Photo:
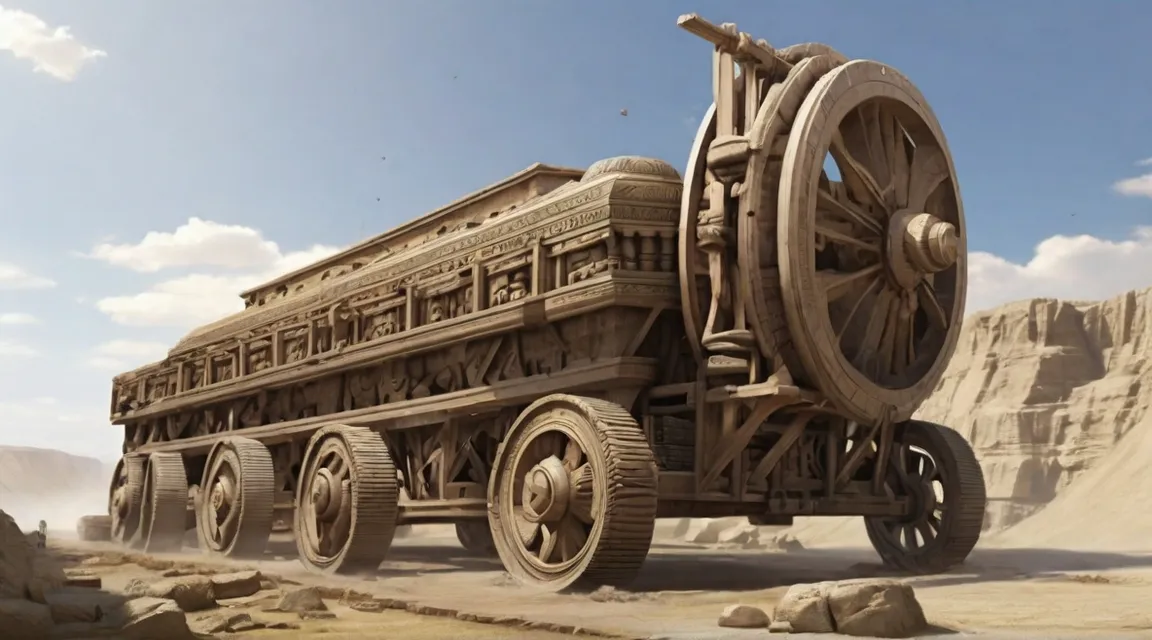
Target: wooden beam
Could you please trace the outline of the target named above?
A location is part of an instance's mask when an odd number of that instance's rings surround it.
[[[767,481],[767,477],[776,467],[787,452],[801,437],[807,425],[817,413],[809,411],[801,411],[793,419],[781,434],[779,439],[757,464],[753,471],[748,475],[747,484],[754,485]]]
[[[798,402],[796,398],[781,396],[768,396],[757,400],[751,413],[739,428],[712,448],[705,457],[707,471],[697,484],[697,490],[704,493],[723,471],[748,444],[765,420],[775,411]],[[708,428],[704,425],[697,425],[697,429]]]

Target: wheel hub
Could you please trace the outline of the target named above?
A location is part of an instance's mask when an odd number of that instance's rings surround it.
[[[928,519],[938,507],[938,501],[932,483],[914,475],[907,484],[906,489],[911,502],[906,522],[918,522]]]
[[[336,515],[341,506],[340,483],[336,481],[329,469],[321,468],[317,473],[312,485],[311,496],[317,517],[324,520],[330,519]]]
[[[232,486],[229,480],[225,477],[220,477],[214,485],[209,495],[209,503],[216,512],[222,511],[225,507],[231,503],[232,493]]]
[[[522,497],[522,501],[525,517],[532,522],[554,522],[564,515],[568,507],[571,489],[568,473],[563,464],[557,457],[551,456],[532,467],[525,476]]]
[[[900,286],[909,290],[913,289],[925,275],[945,270],[956,263],[959,253],[959,242],[955,226],[929,213],[902,211],[890,217],[887,238],[887,264],[889,276]]]

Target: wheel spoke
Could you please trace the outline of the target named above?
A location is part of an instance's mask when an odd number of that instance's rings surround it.
[[[891,365],[896,351],[897,335],[900,323],[900,315],[903,304],[901,295],[893,295],[889,300],[888,309],[876,309],[877,314],[885,314],[884,326],[876,356],[872,361],[872,369],[871,374],[875,380],[887,376],[891,369]]]
[[[878,351],[887,317],[886,313],[895,294],[892,290],[885,286],[879,292],[871,309],[872,313],[860,338],[854,355],[850,360],[859,371],[864,372],[869,368]]]
[[[859,201],[865,198],[869,199],[879,208],[883,209],[885,205],[885,198],[883,192],[875,178],[853,152],[858,149],[850,149],[841,133],[837,131],[833,135],[830,148],[830,152],[840,168],[843,180],[855,199]]]
[[[841,244],[848,245],[873,253],[880,253],[881,249],[880,244],[878,240],[874,241],[861,239],[831,228],[824,224],[817,223],[815,233],[835,242]]]
[[[894,197],[893,208],[900,209],[906,208],[908,204],[907,200],[910,177],[910,157],[914,150],[909,151],[909,141],[904,128],[897,116],[889,114],[882,121],[885,127],[884,138],[887,142],[886,148],[889,165],[891,185],[890,190]]]
[[[902,527],[905,544],[907,549],[914,551],[919,547],[916,535],[915,527],[912,525],[906,525]]]
[[[351,529],[352,512],[349,507],[351,500],[351,487],[349,482],[344,482],[341,489],[341,502],[334,520],[328,529],[329,535],[329,550],[325,555],[330,557],[335,555],[343,545]]]
[[[831,192],[820,189],[817,194],[817,211],[853,222],[877,236],[881,234],[882,228],[879,222],[870,214],[845,198],[839,198]]]
[[[894,348],[889,368],[891,372],[897,375],[902,375],[914,359],[913,330],[912,322],[914,317],[910,309],[909,301],[915,299],[910,296],[901,296],[894,339]]]
[[[921,281],[917,286],[917,295],[920,307],[924,310],[929,322],[930,326],[945,333],[950,327],[950,320],[947,313],[939,301],[932,286],[925,281]]]
[[[568,506],[569,514],[582,523],[590,525],[595,521],[595,515],[593,511],[593,486],[591,465],[587,462],[570,473],[569,478],[571,493]]]
[[[923,211],[929,198],[944,181],[949,177],[950,171],[946,158],[941,150],[935,146],[919,146],[914,150],[911,166],[911,174],[909,180],[907,203],[908,208],[917,211]]]
[[[882,283],[881,276],[878,275],[873,277],[865,288],[861,292],[844,318],[839,327],[835,329],[836,333],[837,344],[839,344],[856,315],[861,308],[864,300],[873,296],[878,288]]]
[[[584,547],[587,541],[587,534],[583,523],[570,514],[560,522],[557,534],[560,540],[559,545],[560,558],[562,562],[566,562],[576,557]]]
[[[577,441],[570,438],[567,443],[564,453],[563,460],[563,467],[570,472],[578,467],[583,460],[584,454]]]
[[[558,541],[558,535],[551,527],[542,524],[539,528],[541,539],[538,555],[539,560],[546,564],[550,564],[553,555],[556,550]]]
[[[523,507],[514,507],[514,524],[520,541],[525,547],[529,547],[536,540],[541,528],[539,524],[528,519],[524,513]]]
[[[830,269],[817,272],[818,283],[830,302],[836,300],[849,292],[859,281],[878,273],[881,269],[881,264],[874,264],[852,272],[844,272]]]
[[[855,145],[855,149],[862,146],[866,153],[867,161],[866,165],[878,186],[891,185],[890,163],[883,122],[886,118],[886,114],[882,110],[879,102],[868,102],[856,109],[861,125],[858,135],[862,144]],[[885,199],[882,204],[889,207],[890,192],[889,188],[882,188],[881,192]]]

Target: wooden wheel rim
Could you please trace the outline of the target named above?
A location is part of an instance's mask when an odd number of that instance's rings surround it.
[[[778,156],[772,157],[776,141],[786,133],[805,97],[820,77],[843,62],[839,54],[819,56],[801,59],[782,82],[771,87],[761,106],[750,134],[752,145],[758,151],[750,156],[737,224],[739,247],[738,255],[748,322],[763,354],[774,354],[780,351],[784,326],[780,312],[780,281],[776,265],[781,254],[777,249],[777,209],[781,167]]]
[[[517,564],[539,581],[560,581],[575,568],[587,563],[603,529],[602,511],[604,460],[594,443],[589,441],[591,426],[579,412],[561,405],[545,405],[532,416],[515,442],[508,458],[512,468],[501,473],[499,488],[501,499],[498,506],[502,522],[510,524],[502,533],[514,551]],[[541,498],[548,506],[535,508],[541,521],[527,524],[521,512],[532,508],[524,506],[523,484],[527,482],[527,476],[546,474],[540,467],[552,456],[559,460],[567,475],[567,484],[559,487],[557,481],[540,494],[552,493]],[[592,481],[587,513],[579,516],[570,510],[578,468],[586,470],[582,475]],[[560,545],[572,543],[570,538],[577,523],[583,536],[577,549]],[[570,468],[566,463],[570,456],[579,456],[577,467]],[[540,525],[532,536],[522,527]],[[540,511],[559,510],[559,515],[551,516]],[[559,556],[560,562],[545,561],[541,556],[550,560]],[[563,450],[557,451],[557,444],[563,442]],[[591,523],[580,520],[585,514]],[[556,508],[563,502],[562,510]]]
[[[351,452],[346,442],[337,435],[328,435],[321,440],[318,447],[311,449],[301,471],[296,532],[299,543],[311,564],[322,569],[337,564],[348,551],[354,526],[353,495],[358,478]],[[330,541],[326,552],[321,547],[324,540]],[[335,548],[330,545],[333,540],[339,543]]]
[[[917,573],[941,572],[964,561],[979,541],[987,505],[985,482],[980,464],[967,441],[954,430],[935,424],[912,420],[903,425],[886,473],[886,483],[895,495],[909,495],[913,510],[904,518],[865,517],[865,525],[870,541],[887,564]]]
[[[708,148],[715,137],[716,127],[716,106],[714,102],[706,112],[698,128],[684,175],[682,195],[680,224],[678,236],[678,256],[680,275],[681,304],[686,336],[697,361],[703,363],[704,357],[701,341],[707,309],[705,305],[709,300],[709,289],[701,287],[700,277],[709,275],[698,271],[696,238],[699,212],[705,186],[706,158]]]
[[[295,495],[297,507],[293,519],[297,550],[309,570],[324,574],[374,572],[384,560],[395,536],[399,509],[399,476],[388,447],[380,433],[367,428],[344,425],[331,425],[318,430],[310,439],[303,461]],[[322,523],[342,541],[337,548],[320,549],[320,529],[316,526]]]
[[[906,420],[938,382],[955,348],[966,289],[966,237],[963,209],[952,159],[936,118],[917,89],[898,72],[879,63],[861,60],[841,66],[820,79],[802,104],[785,152],[779,200],[779,248],[782,298],[793,346],[808,380],[853,418],[869,424],[881,419]],[[933,285],[943,331],[931,326],[915,337],[920,316],[912,311],[909,333],[918,358],[905,369],[907,384],[883,384],[867,376],[845,357],[829,309],[829,300],[816,273],[817,213],[820,179],[826,154],[849,114],[866,105],[879,103],[897,119],[923,156],[910,156],[908,186],[902,187],[895,178],[888,186],[894,195],[883,223],[912,209],[929,212],[953,226],[955,257],[952,265],[919,281]],[[925,194],[915,190],[930,171],[942,172],[944,178]],[[884,260],[891,255],[884,225],[877,234]],[[892,289],[888,268],[878,277],[880,293]],[[866,293],[846,315],[855,322],[854,315]],[[905,149],[901,139],[892,156]],[[924,287],[916,284],[916,298]]]
[[[205,471],[205,477],[201,490],[203,497],[199,522],[200,536],[207,549],[216,553],[227,554],[236,546],[244,508],[242,486],[245,480],[238,453],[230,447],[218,446]]]
[[[111,536],[113,540],[123,543],[129,542],[139,526],[144,487],[143,460],[134,458],[131,463],[126,455],[118,461],[110,484],[108,509],[111,520]],[[139,472],[139,478],[134,478],[134,471]],[[139,469],[132,468],[138,465]]]

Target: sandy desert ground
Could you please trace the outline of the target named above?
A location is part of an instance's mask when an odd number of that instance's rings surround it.
[[[628,591],[606,590],[590,594],[548,594],[511,583],[496,561],[471,557],[461,550],[447,529],[428,526],[397,542],[391,559],[371,578],[319,578],[304,571],[292,558],[289,540],[274,544],[266,561],[240,565],[190,554],[150,556],[126,555],[107,544],[54,539],[53,544],[75,568],[102,576],[105,590],[122,593],[133,580],[153,581],[165,574],[212,573],[254,568],[276,578],[280,590],[316,586],[323,587],[335,619],[301,622],[293,615],[264,613],[270,593],[228,604],[227,612],[248,612],[263,623],[290,619],[301,626],[294,633],[336,638],[427,638],[458,637],[547,639],[577,633],[630,638],[704,639],[761,637],[764,630],[719,629],[715,621],[728,604],[745,603],[770,611],[791,584],[889,575],[870,550],[829,548],[798,551],[732,550],[676,542],[666,526],[637,582]],[[940,576],[905,578],[912,584],[936,634],[1002,638],[1023,637],[1152,637],[1152,553],[1081,552],[1055,549],[991,548],[979,549],[965,567]],[[382,600],[392,607],[380,613],[356,611],[340,603],[344,588]],[[274,637],[288,632],[270,629],[244,632],[243,637]],[[191,625],[220,613],[188,614]]]
[[[1003,637],[1152,637],[1152,512],[1142,506],[1152,494],[1152,365],[1145,354],[1152,335],[1152,289],[1095,304],[1032,299],[966,318],[956,357],[920,416],[955,427],[973,443],[983,467],[990,500],[984,538],[965,566],[939,576],[906,578],[938,633]],[[738,549],[688,543],[675,529],[683,523],[661,522],[649,561],[632,589],[574,596],[542,593],[512,584],[495,561],[466,556],[447,527],[422,527],[397,542],[391,557],[371,579],[319,579],[304,572],[291,557],[290,545],[275,546],[258,569],[302,584],[362,591],[391,604],[381,614],[353,610],[332,598],[333,619],[305,622],[297,633],[323,633],[325,637],[487,637],[546,638],[580,629],[631,638],[745,638],[766,632],[718,629],[717,617],[728,604],[747,603],[770,611],[791,584],[887,575],[868,545],[859,519],[800,519],[786,531],[760,529],[761,540],[787,532],[803,545],[803,550]],[[66,529],[77,515],[102,512],[103,489],[78,495],[73,488],[92,485],[92,473],[105,473],[96,461],[70,461],[21,450],[13,459],[35,474],[0,463],[0,507],[15,506],[14,517],[27,530],[40,518]],[[105,546],[70,541],[54,532],[51,541],[75,563],[102,576],[107,590],[124,589],[132,579],[154,578],[166,571],[151,561],[128,562]],[[201,556],[185,555],[186,570],[221,571],[226,568]],[[287,632],[269,629],[238,634],[247,637],[270,637]],[[46,488],[35,477],[49,469],[56,483]]]

